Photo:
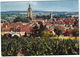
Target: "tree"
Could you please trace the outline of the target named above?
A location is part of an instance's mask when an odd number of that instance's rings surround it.
[[[27,34],[26,31],[24,37],[27,37]]]
[[[41,34],[45,29],[46,31],[46,25],[43,25],[41,22],[40,24],[39,33],[41,38],[42,34]]]
[[[48,31],[43,31],[41,34],[42,39],[43,38],[47,38],[51,36],[51,33]]]
[[[46,19],[50,19],[50,15],[46,15],[48,16],[44,15],[40,16],[36,15],[36,18],[41,18]]]
[[[38,21],[38,24],[42,24],[42,22],[40,21]]]
[[[10,34],[7,36],[11,38],[13,36]]]
[[[40,31],[43,31],[44,29],[44,27],[42,23],[40,25]]]
[[[41,16],[36,15],[36,18],[41,18]]]
[[[39,30],[37,25],[36,23],[32,30],[31,37],[38,37],[39,35]]]
[[[42,30],[43,32],[46,28],[46,25],[44,26],[41,21],[40,23],[40,27],[38,27],[39,23],[38,26],[36,23],[32,30],[32,32],[30,36],[33,37],[41,37]]]
[[[7,17],[5,15],[1,15],[1,19],[5,19]]]
[[[72,15],[68,16],[70,18],[73,16],[70,16]]]
[[[12,21],[15,22],[28,22],[32,19],[28,17],[27,18],[17,17]]]
[[[55,27],[57,28],[54,28],[54,32],[59,36],[61,34],[63,29],[59,27]]]
[[[15,35],[14,34],[13,38],[19,38],[19,36]]]
[[[54,15],[53,18],[60,18],[60,16],[56,15]]]
[[[5,33],[4,36],[3,34],[1,38],[7,38],[7,35]]]
[[[79,36],[79,29],[73,29],[71,33],[74,35],[72,36],[76,36],[74,37]]]

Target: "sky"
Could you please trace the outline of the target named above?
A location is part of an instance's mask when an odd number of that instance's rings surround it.
[[[23,1],[19,2],[21,1],[15,2],[1,2],[1,11],[27,11],[29,4],[31,5],[32,10],[35,10],[40,11],[38,10],[43,11],[62,11],[73,12],[77,12],[78,10],[78,1],[74,1],[76,0],[72,1],[27,1],[21,2]]]

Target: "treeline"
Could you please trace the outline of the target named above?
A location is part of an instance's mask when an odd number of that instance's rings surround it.
[[[41,18],[46,19],[50,19],[52,17],[50,15],[46,15],[48,16],[44,15],[40,16],[36,15],[36,18]]]
[[[36,15],[36,18],[41,18],[46,19],[50,19],[51,17],[50,15],[43,15],[39,16],[41,15]],[[70,15],[71,16],[61,15],[53,15],[52,17],[54,18],[62,18],[73,17]]]

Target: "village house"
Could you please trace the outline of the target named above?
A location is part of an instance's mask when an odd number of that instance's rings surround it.
[[[12,34],[14,36],[15,35],[22,36],[26,33],[25,32],[29,35],[32,28],[31,26],[27,25],[27,23],[18,22],[16,23],[10,23],[6,22],[8,23],[5,22],[1,27],[2,28],[1,31],[2,33],[1,34],[3,35],[7,33]]]
[[[68,18],[59,18],[54,21],[53,19],[48,19],[50,20],[44,19],[38,19],[36,18],[32,20],[27,23],[21,22],[11,23],[7,22],[7,21],[2,24],[1,26],[1,30],[2,34],[1,32],[2,35],[9,33],[13,35],[12,36],[16,35],[21,36],[23,36],[26,32],[29,37],[30,34],[32,29],[35,25],[36,24],[39,26],[37,27],[41,26],[37,23],[40,21],[44,24],[42,25],[46,25],[47,30],[50,31],[54,32],[55,35],[55,32],[53,31],[55,27],[56,26],[60,26],[64,27],[65,31],[68,29],[70,29],[79,28],[77,26],[73,26],[78,22],[78,18],[77,21],[75,19],[77,18],[70,18],[72,19]]]

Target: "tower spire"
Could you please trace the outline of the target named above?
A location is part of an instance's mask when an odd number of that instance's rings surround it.
[[[28,17],[32,18],[32,9],[29,3],[28,12]]]
[[[50,13],[50,17],[52,20],[52,13]]]
[[[29,7],[30,9],[30,5],[29,3]]]

